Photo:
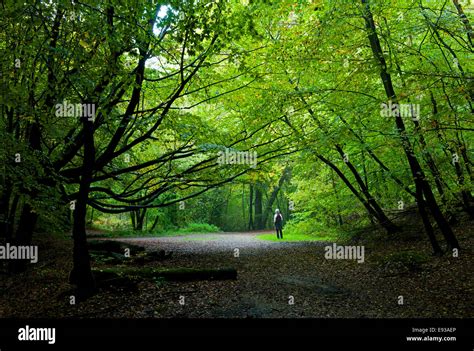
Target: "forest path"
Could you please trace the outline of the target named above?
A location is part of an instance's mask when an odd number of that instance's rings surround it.
[[[163,250],[173,255],[165,260],[146,264],[160,268],[195,268],[202,269],[231,267],[237,270],[237,280],[168,281],[164,282],[143,281],[135,292],[118,296],[111,295],[114,307],[111,316],[137,318],[271,318],[290,317],[381,318],[412,318],[416,317],[435,318],[442,316],[469,316],[469,309],[472,275],[472,255],[468,252],[455,260],[431,258],[417,271],[412,272],[403,270],[393,272],[379,259],[398,252],[426,252],[427,244],[423,241],[416,242],[410,241],[395,246],[393,241],[380,243],[376,246],[370,245],[366,247],[364,265],[349,259],[325,259],[325,246],[333,244],[327,241],[305,241],[293,242],[260,240],[257,236],[268,232],[242,232],[187,235],[167,237],[119,238],[113,240],[143,246],[149,251]],[[400,306],[397,301],[400,295],[409,298],[409,304]],[[473,247],[466,241],[463,247]],[[183,297],[185,304],[179,303]],[[458,273],[452,274],[454,268]]]
[[[149,251],[164,250],[172,253],[172,258],[158,263],[159,267],[170,268],[183,267],[196,268],[234,267],[238,273],[237,281],[170,282],[156,289],[150,286],[142,291],[142,301],[154,301],[160,296],[160,310],[153,316],[182,317],[222,317],[259,318],[291,316],[295,317],[321,315],[321,316],[336,315],[334,310],[327,310],[318,303],[330,301],[332,306],[335,298],[342,305],[346,306],[350,303],[348,291],[340,286],[333,285],[332,279],[322,278],[320,269],[315,269],[319,264],[324,263],[324,247],[329,243],[324,241],[301,241],[295,242],[259,240],[258,235],[273,233],[273,231],[235,232],[200,234],[193,234],[165,237],[119,238],[113,240],[145,247]],[[178,296],[186,296],[186,306],[176,306]],[[317,301],[319,306],[310,307],[310,300]],[[149,309],[143,316],[150,314]],[[163,300],[168,302],[163,307]]]
[[[238,254],[256,254],[260,251],[275,250],[286,248],[298,247],[317,244],[321,245],[322,242],[288,242],[283,240],[275,242],[259,239],[258,235],[273,233],[272,231],[257,231],[255,232],[230,232],[199,234],[192,234],[162,237],[118,238],[114,240],[137,245],[142,246],[151,251],[158,250],[172,251],[173,253],[178,255],[195,254],[228,253],[234,256],[237,252],[238,248]]]

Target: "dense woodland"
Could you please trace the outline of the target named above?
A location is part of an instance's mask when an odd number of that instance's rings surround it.
[[[462,219],[474,217],[473,183],[474,99],[473,62],[474,40],[472,2],[457,0],[335,0],[93,1],[4,1],[0,5],[1,94],[0,107],[1,170],[0,177],[1,242],[30,246],[36,233],[71,233],[72,249],[70,282],[86,297],[96,288],[87,243],[87,228],[129,231],[152,235],[193,225],[203,225],[227,232],[273,229],[273,212],[279,207],[285,220],[285,232],[320,236],[366,226],[379,227],[388,238],[403,230],[396,220],[410,208],[418,214],[432,254],[440,256],[464,250],[452,228]],[[217,161],[222,152],[256,154],[256,164]],[[26,261],[11,261],[7,270],[14,275],[28,269]]]

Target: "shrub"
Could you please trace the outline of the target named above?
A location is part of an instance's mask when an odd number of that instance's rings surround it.
[[[178,230],[178,232],[187,233],[209,233],[220,232],[221,230],[220,228],[214,225],[206,223],[190,223],[184,228],[182,228]]]

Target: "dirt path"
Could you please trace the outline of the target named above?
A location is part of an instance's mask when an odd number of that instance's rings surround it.
[[[255,254],[270,250],[279,250],[287,248],[293,248],[311,245],[321,245],[323,242],[287,242],[283,241],[277,242],[267,241],[259,239],[258,235],[273,233],[266,231],[260,232],[232,232],[224,233],[194,234],[166,237],[153,237],[114,239],[123,242],[127,242],[145,247],[148,250],[164,249],[166,251],[173,251],[174,254],[181,255],[195,254],[198,255],[206,255],[216,253],[226,253],[234,255],[238,249],[239,254]]]
[[[157,264],[161,267],[179,267],[202,268],[233,267],[237,269],[238,279],[234,281],[171,282],[160,285],[147,285],[140,289],[139,301],[147,303],[147,308],[138,314],[142,317],[228,317],[232,318],[327,317],[349,318],[372,317],[433,317],[466,315],[465,300],[455,295],[460,293],[459,280],[452,281],[449,277],[454,265],[459,265],[459,274],[464,275],[461,261],[444,262],[441,266],[434,260],[435,267],[427,266],[423,271],[391,276],[372,261],[374,251],[367,247],[365,265],[347,260],[325,260],[324,247],[333,243],[321,242],[275,242],[265,241],[257,238],[261,233],[217,233],[202,235],[190,235],[173,237],[120,239],[118,240],[144,246],[147,250],[158,250],[173,251],[173,258]],[[398,304],[399,295],[404,295],[407,302],[403,305]],[[178,303],[183,296],[185,305]],[[445,294],[450,291],[451,299]],[[419,251],[426,249],[420,246]]]
[[[217,233],[155,238],[136,238],[116,239],[119,241],[142,246],[151,251],[158,250],[173,251],[173,258],[158,265],[162,267],[181,267],[200,268],[233,267],[238,270],[238,279],[234,281],[213,281],[178,283],[167,283],[161,287],[159,294],[165,298],[160,298],[161,303],[158,310],[146,310],[145,315],[176,317],[248,317],[252,318],[293,316],[294,317],[309,316],[313,314],[308,308],[305,295],[316,294],[319,301],[332,295],[342,296],[342,289],[326,282],[314,271],[307,271],[308,266],[302,265],[300,260],[309,256],[320,259],[316,253],[322,253],[325,242],[274,242],[261,240],[256,236],[270,232],[259,232],[253,233],[237,232],[235,233]],[[142,290],[144,299],[150,299],[150,292],[155,290],[153,286],[150,290]],[[186,305],[181,305],[177,302],[181,296],[185,297]]]

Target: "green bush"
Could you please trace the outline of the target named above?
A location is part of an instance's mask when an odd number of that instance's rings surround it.
[[[319,222],[306,220],[300,221],[294,220],[290,220],[284,226],[283,230],[287,235],[292,236],[292,235],[296,236],[305,235],[303,236],[323,237],[325,238],[332,237],[336,238],[339,234],[338,229],[334,227],[329,227]]]
[[[91,228],[102,230],[119,231],[117,230],[127,231],[130,227],[130,217],[123,215],[124,216],[112,215],[107,214],[105,215],[101,214],[96,218],[93,221]]]
[[[182,228],[177,231],[179,233],[211,233],[220,232],[221,230],[220,228],[214,225],[206,223],[190,223],[184,228]]]

